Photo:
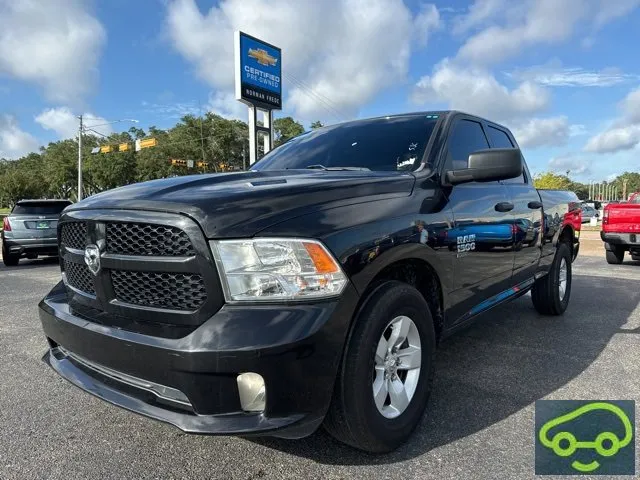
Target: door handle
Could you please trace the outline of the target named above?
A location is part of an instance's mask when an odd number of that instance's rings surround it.
[[[495,210],[499,212],[508,212],[512,210],[513,210],[514,206],[512,203],[508,202],[500,202],[495,205]]]
[[[532,201],[528,203],[528,208],[533,209],[537,209],[542,208],[543,205],[542,202],[538,201]]]

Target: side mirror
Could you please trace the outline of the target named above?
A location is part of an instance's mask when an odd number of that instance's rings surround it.
[[[448,183],[453,185],[475,181],[489,181],[504,180],[517,177],[521,175],[523,171],[523,165],[521,151],[517,148],[505,148],[501,149],[490,149],[477,151],[469,155],[468,164],[468,168],[455,170],[446,171],[445,178]]]

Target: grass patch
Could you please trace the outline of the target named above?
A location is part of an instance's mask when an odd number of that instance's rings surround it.
[[[0,208],[0,214],[8,214],[10,213],[10,209],[8,208]]]

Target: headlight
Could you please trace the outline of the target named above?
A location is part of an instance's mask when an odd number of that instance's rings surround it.
[[[346,277],[337,262],[321,243],[313,240],[278,238],[257,238],[242,240],[215,240],[210,242],[227,301],[266,301],[322,298],[340,295],[347,282]]]

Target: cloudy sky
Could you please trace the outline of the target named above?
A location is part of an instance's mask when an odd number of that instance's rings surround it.
[[[124,118],[137,118],[142,126],[170,127],[181,115],[211,110],[228,117],[246,118],[246,107],[233,99],[233,33],[237,28],[283,48],[284,115],[292,115],[306,124],[317,119],[330,123],[346,119],[410,111],[453,108],[489,117],[513,129],[533,172],[568,170],[576,180],[601,180],[627,170],[640,171],[640,67],[637,47],[640,43],[640,0],[477,0],[473,1],[369,0],[123,0],[96,1],[66,0],[0,0],[0,157],[15,158],[55,139],[72,137],[77,129],[76,114],[85,113],[88,125]],[[110,126],[97,129],[109,134]]]

